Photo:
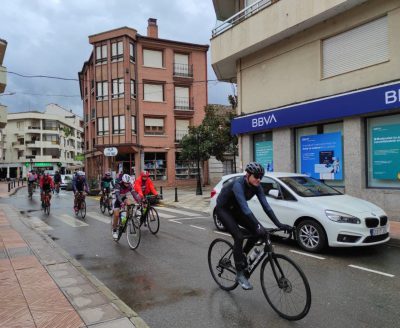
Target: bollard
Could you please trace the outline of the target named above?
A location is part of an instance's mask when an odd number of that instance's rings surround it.
[[[176,186],[175,189],[175,202],[178,202],[178,190]]]
[[[162,199],[163,197],[163,190],[161,185],[160,187],[160,195]]]
[[[8,182],[8,191],[9,193],[11,189],[10,186],[10,182]]]
[[[15,179],[13,182],[13,188],[15,188]]]
[[[20,180],[18,178],[18,188],[19,186]]]

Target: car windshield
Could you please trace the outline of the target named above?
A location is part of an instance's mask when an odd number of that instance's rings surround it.
[[[334,195],[341,195],[340,192],[325,184],[315,179],[305,176],[295,176],[291,177],[284,177],[278,178],[283,182],[291,188],[294,192],[303,197],[331,196]]]

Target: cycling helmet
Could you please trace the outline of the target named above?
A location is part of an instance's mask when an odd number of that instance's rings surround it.
[[[121,179],[122,182],[125,183],[129,183],[131,182],[131,178],[128,174],[124,174]]]
[[[85,172],[83,171],[78,171],[77,174],[79,176],[85,176]]]
[[[260,178],[264,176],[265,170],[263,166],[260,163],[256,162],[251,162],[247,164],[245,171],[248,173]]]

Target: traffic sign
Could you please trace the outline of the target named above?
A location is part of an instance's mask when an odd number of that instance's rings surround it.
[[[118,153],[118,151],[116,147],[109,147],[104,149],[104,155],[109,157],[112,156],[116,156]]]

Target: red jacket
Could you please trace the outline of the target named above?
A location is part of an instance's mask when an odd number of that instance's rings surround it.
[[[40,188],[44,189],[43,188],[43,185],[46,183],[50,184],[50,186],[53,190],[54,188],[54,183],[52,178],[50,177],[52,176],[48,176],[47,181],[45,181],[45,177],[41,175],[39,183]]]
[[[149,177],[147,179],[145,183],[145,187],[143,192],[142,187],[142,177],[141,175],[135,180],[134,187],[135,191],[142,197],[149,194],[158,195],[153,183]]]

